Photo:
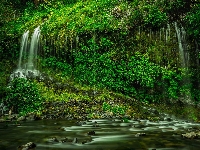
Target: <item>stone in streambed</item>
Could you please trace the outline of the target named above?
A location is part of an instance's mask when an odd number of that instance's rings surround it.
[[[22,116],[18,118],[17,121],[25,121],[26,119],[26,117],[24,116]]]
[[[5,122],[5,119],[0,119],[0,123],[3,122]]]
[[[86,134],[91,135],[95,135],[95,131],[90,131]]]
[[[80,126],[85,125],[87,123],[84,121],[77,121],[76,124]]]
[[[82,141],[82,145],[83,144],[87,143],[87,140]]]
[[[145,133],[138,133],[134,136],[136,137],[145,136],[147,134]]]
[[[74,138],[72,142],[73,144],[78,143],[78,139],[76,138]]]
[[[183,138],[194,139],[200,138],[200,132],[190,132],[188,133],[182,134],[182,136]]]
[[[99,126],[96,121],[95,121],[93,125],[93,127],[99,127]]]
[[[51,137],[53,138],[47,139],[47,142],[53,143],[58,142],[60,141],[55,137]]]
[[[66,138],[63,138],[59,141],[62,143],[68,142],[68,138],[64,137]]]
[[[35,150],[36,144],[32,142],[30,142],[24,145],[19,146],[17,149],[20,150]]]

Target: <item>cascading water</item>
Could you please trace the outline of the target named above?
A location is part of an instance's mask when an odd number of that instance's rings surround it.
[[[186,43],[186,37],[185,39],[186,33],[183,27],[181,28],[182,29],[178,28],[176,21],[175,23],[175,28],[177,36],[179,47],[179,51],[181,62],[182,67],[188,67],[189,63],[189,56],[186,52],[186,45],[185,47]]]
[[[178,27],[176,22],[174,23],[177,36],[179,48],[179,52],[181,64],[181,67],[184,69],[182,70],[184,75],[183,76],[184,80],[183,78],[183,84],[184,84],[186,88],[185,91],[187,91],[183,97],[184,99],[183,101],[188,103],[192,103],[191,98],[191,86],[190,88],[191,82],[189,75],[188,77],[189,71],[189,54],[187,52],[186,34],[186,32],[183,27],[179,28]]]
[[[18,65],[18,70],[21,70],[22,68],[22,59],[23,53],[27,51],[28,41],[28,39],[29,31],[28,31],[24,33],[22,37],[22,40],[20,49],[20,53]]]
[[[28,59],[28,61],[26,71],[26,76],[29,72],[33,72],[35,76],[36,74],[37,76],[38,72],[36,69],[37,54],[39,43],[40,31],[40,27],[37,27],[34,31],[33,35],[32,36],[30,48]]]
[[[29,31],[28,31],[23,34],[21,43],[20,52],[19,58],[18,67],[10,76],[10,80],[13,80],[15,78],[19,78],[34,77],[39,75],[39,71],[37,70],[36,70],[37,52],[39,44],[40,30],[40,29],[38,26],[34,31],[34,32],[31,39],[30,49],[28,52],[28,39]],[[22,60],[26,54],[27,53],[28,55],[28,62],[23,65],[22,64],[23,61]]]

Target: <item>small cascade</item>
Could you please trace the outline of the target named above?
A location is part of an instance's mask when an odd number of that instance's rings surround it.
[[[76,36],[76,49],[78,49],[79,43],[79,36]]]
[[[159,35],[160,38],[160,42],[162,39],[162,30],[161,28],[159,34],[160,32],[160,37]]]
[[[198,57],[199,53],[199,50],[200,52],[199,47],[197,41],[195,39],[195,43],[196,55],[196,62],[198,69],[199,67],[199,55]]]
[[[179,47],[179,51],[181,63],[182,68],[183,67],[188,67],[189,63],[189,56],[186,52],[186,48],[187,48],[186,44],[186,40],[185,36],[186,38],[186,33],[183,27],[182,28],[178,28],[176,21],[175,24],[175,28],[177,36]]]
[[[39,43],[40,32],[40,28],[38,26],[34,31],[33,35],[32,36],[30,48],[28,59],[27,67],[27,71],[35,71],[36,69],[36,62],[34,65],[34,61],[38,60],[37,59],[37,54]]]
[[[169,40],[170,42],[170,26],[171,25],[167,24],[166,35],[166,42],[167,44]]]
[[[20,52],[19,58],[18,67],[10,76],[10,78],[11,82],[14,78],[25,78],[29,77],[30,78],[35,77],[39,75],[39,71],[36,68],[37,55],[37,51],[39,46],[40,28],[38,26],[34,31],[33,35],[32,36],[30,45],[30,49],[28,49],[28,39],[29,31],[28,31],[23,34],[21,43]],[[23,61],[22,60],[27,54],[28,56],[28,60],[23,60],[26,61],[28,62],[23,65],[22,66]]]
[[[21,70],[22,68],[22,56],[25,51],[26,53],[28,46],[27,48],[28,44],[28,41],[29,31],[28,31],[24,33],[22,37],[21,45],[20,49],[20,53],[18,65],[18,70]]]
[[[190,84],[191,86],[191,80],[189,76],[188,77],[189,71],[189,54],[187,52],[186,34],[186,32],[183,27],[179,28],[178,27],[176,21],[175,24],[175,28],[178,41],[179,49],[179,53],[180,57],[181,67],[184,68],[183,71],[183,83],[187,89],[184,90],[188,91],[183,95],[183,101],[188,103],[192,103],[191,96],[191,89]]]

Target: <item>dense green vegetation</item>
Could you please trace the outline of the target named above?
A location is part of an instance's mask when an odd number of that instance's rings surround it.
[[[73,0],[69,1],[49,0],[37,1],[27,0],[3,0],[0,6],[1,15],[0,16],[0,58],[2,61],[1,66],[4,66],[5,60],[18,60],[20,46],[19,41],[23,32],[29,30],[32,32],[37,26],[41,26],[41,45],[39,54],[40,70],[44,70],[48,75],[53,77],[56,82],[40,81],[14,80],[10,89],[7,89],[9,75],[16,67],[17,62],[10,63],[10,68],[1,67],[0,80],[0,94],[6,104],[8,104],[9,109],[14,108],[16,112],[26,113],[40,108],[42,100],[60,100],[65,101],[71,99],[83,99],[92,100],[91,97],[71,92],[63,86],[56,86],[57,82],[63,85],[67,82],[71,84],[78,85],[82,87],[87,87],[83,90],[96,89],[108,89],[131,97],[143,102],[150,103],[167,103],[180,102],[188,96],[196,104],[200,102],[199,81],[198,52],[195,45],[200,45],[200,3],[196,0],[177,0],[171,1],[163,0],[159,1],[133,0]],[[189,68],[182,68],[178,53],[178,46],[176,37],[167,35],[168,41],[159,35],[165,35],[169,25],[173,26],[173,22],[177,22],[179,26],[184,26],[188,34],[189,52],[191,57]],[[102,108],[121,113],[126,110],[122,107],[110,108],[105,102]],[[175,28],[171,27],[170,33],[175,35]],[[56,70],[57,74],[52,74],[51,70]]]
[[[14,109],[11,111],[15,112],[25,114],[29,112],[33,112],[41,107],[42,100],[39,93],[38,89],[35,83],[22,78],[16,78],[18,79],[14,79],[11,84],[8,88],[7,90],[6,103],[6,107]]]

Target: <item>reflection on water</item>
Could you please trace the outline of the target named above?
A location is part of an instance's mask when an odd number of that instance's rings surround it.
[[[193,128],[197,128],[200,124],[189,123],[182,121],[166,121],[152,122],[148,120],[131,120],[127,123],[120,120],[107,120],[102,119],[100,120],[89,120],[78,124],[76,121],[62,120],[46,120],[23,122],[19,125],[12,125],[11,123],[5,126],[5,122],[0,124],[0,150],[12,150],[16,149],[20,145],[25,144],[29,142],[33,142],[37,144],[36,150],[56,150],[60,149],[71,150],[71,149],[76,150],[82,149],[89,150],[151,150],[155,149],[158,150],[200,150],[200,139],[195,139],[191,140],[182,138],[181,135],[182,134],[192,130]],[[91,134],[87,133],[91,131]]]

